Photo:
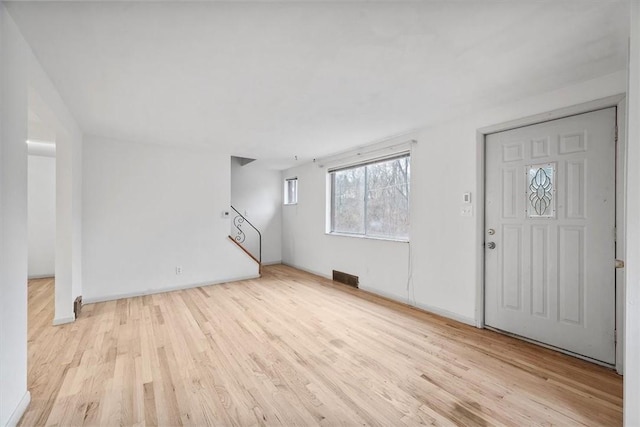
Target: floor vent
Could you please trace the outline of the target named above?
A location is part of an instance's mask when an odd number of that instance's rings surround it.
[[[353,287],[358,288],[359,286],[359,277],[354,275],[349,274],[344,272],[333,270],[333,280]]]

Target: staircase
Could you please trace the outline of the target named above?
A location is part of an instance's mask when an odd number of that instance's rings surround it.
[[[249,221],[233,206],[231,206],[233,217],[230,227],[231,227],[229,238],[232,241],[239,247],[252,259],[258,263],[259,271],[261,275],[262,237],[260,231]]]

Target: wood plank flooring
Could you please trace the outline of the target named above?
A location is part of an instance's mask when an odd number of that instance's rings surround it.
[[[403,306],[285,266],[264,267],[263,278],[83,306],[81,317],[73,324],[53,327],[53,282],[49,279],[34,280],[29,283],[29,386],[32,402],[20,425],[166,425],[243,425],[375,425],[572,425],[613,426],[622,424],[622,380],[613,371],[496,333],[478,329]]]

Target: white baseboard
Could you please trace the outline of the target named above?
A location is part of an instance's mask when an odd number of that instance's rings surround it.
[[[28,280],[39,279],[49,278],[54,279],[55,277],[56,276],[52,273],[50,274],[34,275],[30,275],[28,276]]]
[[[71,316],[56,318],[53,320],[53,325],[56,326],[74,322],[75,320],[75,315],[71,315]]]
[[[287,263],[283,261],[282,264],[286,266],[294,268],[308,273],[328,279],[328,280],[332,280],[332,278],[330,275],[324,274],[320,272],[308,269],[307,268],[296,265],[289,263]]]
[[[31,400],[31,396],[29,391],[26,392],[15,409],[7,422],[6,427],[13,427],[17,426],[20,420],[26,411],[29,405]]]
[[[416,302],[415,303],[399,296],[387,293],[374,288],[361,287],[361,289],[373,294],[379,295],[385,298],[420,309],[420,310],[431,313],[463,323],[473,326],[476,326],[476,320],[444,309]]]
[[[182,285],[156,289],[117,294],[92,297],[83,297],[83,305],[88,304],[103,302],[136,297],[156,294],[194,288],[199,287],[219,284],[260,278],[260,275],[254,275],[250,276],[238,277],[223,280],[203,282],[199,283]]]
[[[282,261],[280,260],[278,261],[272,261],[260,263],[264,266],[275,265],[283,264],[282,263]]]
[[[444,309],[420,303],[415,303],[406,299],[393,294],[387,293],[378,289],[361,286],[360,289],[373,294],[404,304],[415,307],[421,310],[454,320],[466,324],[477,327],[478,322],[475,319],[452,312]],[[327,279],[332,280],[331,276],[294,265],[282,262],[283,264]]]
[[[465,316],[453,312],[428,305],[418,303],[414,305],[420,309],[428,312],[460,322],[477,328],[477,323],[475,319]]]

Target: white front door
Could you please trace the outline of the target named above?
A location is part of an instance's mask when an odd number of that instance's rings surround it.
[[[488,135],[486,139],[485,264],[485,325],[613,365],[615,361],[615,137],[616,108],[611,108]]]

